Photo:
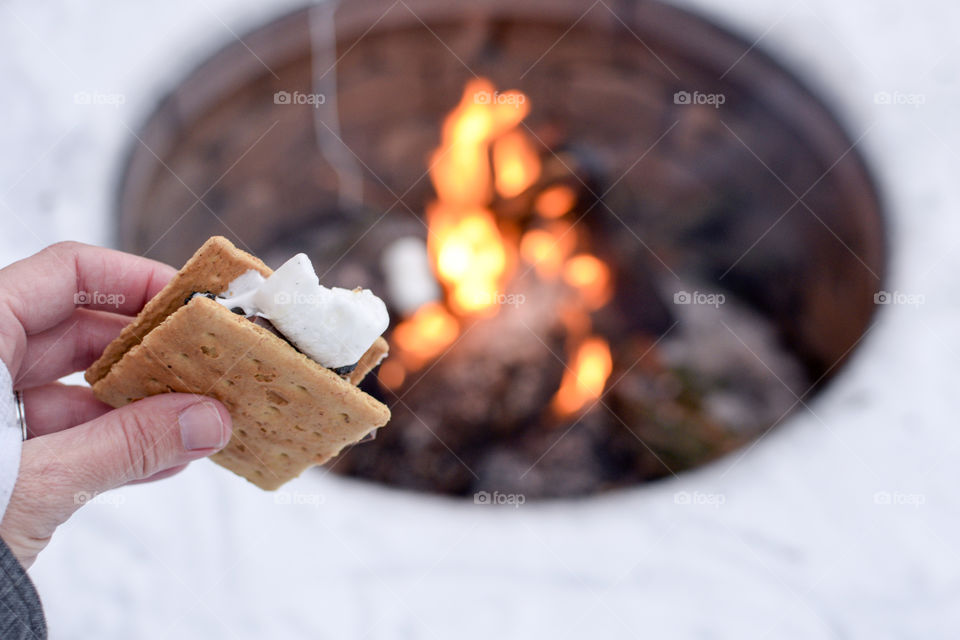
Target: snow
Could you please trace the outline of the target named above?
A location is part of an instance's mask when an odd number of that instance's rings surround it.
[[[945,0],[906,4],[889,0],[765,2],[761,0],[682,1],[745,34],[800,71],[835,107],[874,170],[888,205],[892,257],[889,290],[925,297],[923,305],[887,305],[850,363],[830,387],[754,446],[680,478],[591,500],[500,508],[387,490],[316,471],[296,480],[276,495],[263,493],[205,460],[168,482],[124,488],[96,499],[61,529],[31,571],[45,603],[52,638],[483,638],[498,637],[857,638],[950,637],[960,624],[960,490],[957,380],[960,375],[960,289],[958,145],[958,61],[954,36],[960,7]],[[108,244],[116,176],[135,132],[157,97],[197,60],[269,16],[283,13],[296,3],[247,0],[172,0],[164,3],[100,2],[10,0],[0,7],[1,73],[7,98],[0,105],[0,207],[6,227],[0,238],[0,262],[6,264],[61,238]],[[923,95],[923,104],[877,104],[877,92]],[[77,104],[78,91],[91,95],[91,104]]]

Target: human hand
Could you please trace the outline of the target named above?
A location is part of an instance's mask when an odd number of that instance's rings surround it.
[[[217,400],[189,394],[170,393],[147,398],[115,410],[97,400],[88,387],[62,385],[55,380],[89,366],[128,322],[171,278],[176,270],[164,264],[112,250],[69,242],[58,244],[0,270],[0,355],[22,396],[28,432],[12,497],[0,525],[0,535],[23,565],[29,567],[57,528],[92,495],[129,483],[166,477],[180,471],[190,461],[210,455],[227,444],[231,434],[231,416]]]

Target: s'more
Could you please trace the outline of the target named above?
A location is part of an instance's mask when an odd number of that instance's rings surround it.
[[[387,356],[388,345],[381,336],[390,321],[384,303],[367,289],[323,288],[306,255],[298,254],[274,271],[256,257],[238,249],[223,237],[211,237],[84,373],[96,397],[115,408],[145,397],[166,392],[194,393],[214,397],[226,406],[233,420],[233,436],[225,448],[210,458],[264,490],[275,490],[311,466],[327,462],[345,447],[365,439],[390,420],[389,408],[355,386]]]

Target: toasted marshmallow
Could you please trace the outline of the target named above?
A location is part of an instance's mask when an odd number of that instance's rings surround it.
[[[355,364],[373,343],[388,328],[389,318],[385,304],[368,289],[327,288],[319,284],[319,280],[308,257],[301,253],[291,258],[266,279],[256,271],[250,270],[235,279],[217,301],[230,309],[241,308],[246,316],[257,315],[270,321],[272,325],[302,352],[326,368],[337,368]]]

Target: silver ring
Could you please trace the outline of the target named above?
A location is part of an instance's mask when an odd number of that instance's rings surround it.
[[[22,440],[27,440],[28,434],[23,403],[23,398],[21,392],[18,390],[14,392],[17,406],[18,418],[21,430]]]

